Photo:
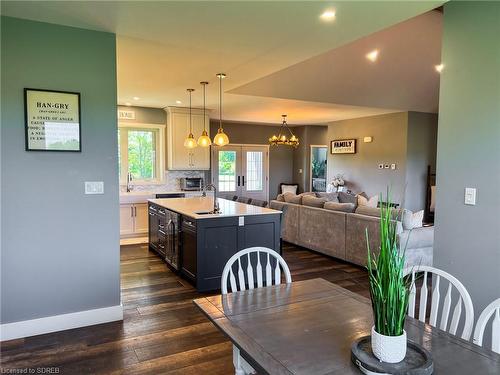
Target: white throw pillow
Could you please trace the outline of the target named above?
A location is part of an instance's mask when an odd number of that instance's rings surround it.
[[[402,218],[403,227],[405,230],[409,230],[422,227],[423,225],[424,210],[421,210],[417,212],[413,213],[412,211],[404,209],[403,211]]]
[[[375,208],[377,208],[378,204],[378,200],[379,198],[378,196],[374,196],[368,199],[361,195],[357,195],[357,202],[358,206],[365,206]]]
[[[295,185],[283,185],[281,186],[282,190],[281,194],[290,193],[297,194],[297,186]]]

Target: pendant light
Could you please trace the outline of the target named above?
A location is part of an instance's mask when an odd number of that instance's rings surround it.
[[[196,90],[192,89],[186,89],[189,93],[189,134],[187,138],[185,139],[184,143],[184,147],[191,149],[197,147],[197,143],[192,132],[192,92]]]
[[[197,142],[199,146],[204,147],[209,147],[212,143],[210,138],[206,130],[206,86],[209,82],[203,81],[199,83],[203,86],[203,123],[204,127],[203,130],[202,135],[199,137]]]
[[[286,121],[287,115],[283,113],[282,118],[282,124],[279,130],[278,135],[274,135],[268,139],[271,145],[285,145],[294,147],[298,147],[299,143],[298,137],[296,137],[288,126]],[[289,133],[291,137],[289,139],[285,133]]]
[[[224,133],[222,125],[222,79],[226,77],[227,76],[223,73],[219,73],[216,75],[219,79],[219,126],[218,131],[215,137],[214,138],[214,144],[218,146],[224,146],[228,144],[229,140],[228,136]]]

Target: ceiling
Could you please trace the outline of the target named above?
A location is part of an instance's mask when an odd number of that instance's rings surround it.
[[[207,105],[214,110],[211,117],[218,117],[217,107],[218,99],[215,73],[222,71],[229,76],[224,81],[224,118],[229,120],[271,123],[279,123],[281,113],[288,113],[290,124],[321,123],[343,119],[402,110],[396,101],[389,101],[390,107],[384,102],[374,101],[372,92],[364,101],[349,101],[370,82],[361,82],[356,76],[344,77],[346,82],[356,83],[356,90],[352,90],[344,97],[338,96],[339,88],[330,90],[331,80],[321,86],[316,95],[308,79],[313,73],[317,75],[315,82],[322,82],[325,75],[329,77],[331,70],[311,72],[307,70],[322,60],[321,69],[327,68],[328,61],[340,62],[339,55],[332,57],[328,51],[344,46],[352,58],[356,58],[356,48],[348,48],[349,43],[440,6],[445,1],[400,1],[394,2],[362,1],[338,2],[320,1],[229,1],[223,2],[197,1],[102,1],[98,2],[62,1],[2,1],[0,12],[4,15],[115,33],[117,37],[118,100],[120,104],[130,103],[143,106],[162,107],[187,103],[186,87],[198,88],[193,97],[193,104],[198,106],[202,104],[200,80],[210,81],[207,92]],[[326,9],[335,9],[337,18],[332,22],[321,21],[319,15]],[[290,73],[297,68],[301,73],[290,81]],[[276,82],[287,82],[278,88],[273,87]],[[350,74],[360,71],[357,66]],[[378,81],[377,88],[384,88]]]

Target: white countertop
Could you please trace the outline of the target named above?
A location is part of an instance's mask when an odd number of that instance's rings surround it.
[[[192,218],[197,219],[224,217],[245,216],[271,214],[279,214],[282,212],[277,210],[250,205],[220,198],[217,198],[221,212],[218,214],[197,214],[200,212],[208,212],[213,210],[213,198],[209,197],[193,197],[191,198],[180,198],[158,199],[149,199],[149,201],[167,209]]]

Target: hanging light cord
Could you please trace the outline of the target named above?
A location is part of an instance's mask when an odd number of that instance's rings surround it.
[[[205,94],[206,87],[206,83],[204,83],[203,86],[203,115],[204,131],[206,130],[205,118],[206,100],[206,92]]]
[[[222,83],[223,75],[221,74],[219,74],[219,129],[222,129]]]
[[[192,92],[193,91],[189,90],[189,99],[190,121],[190,134],[192,134],[192,98]]]

